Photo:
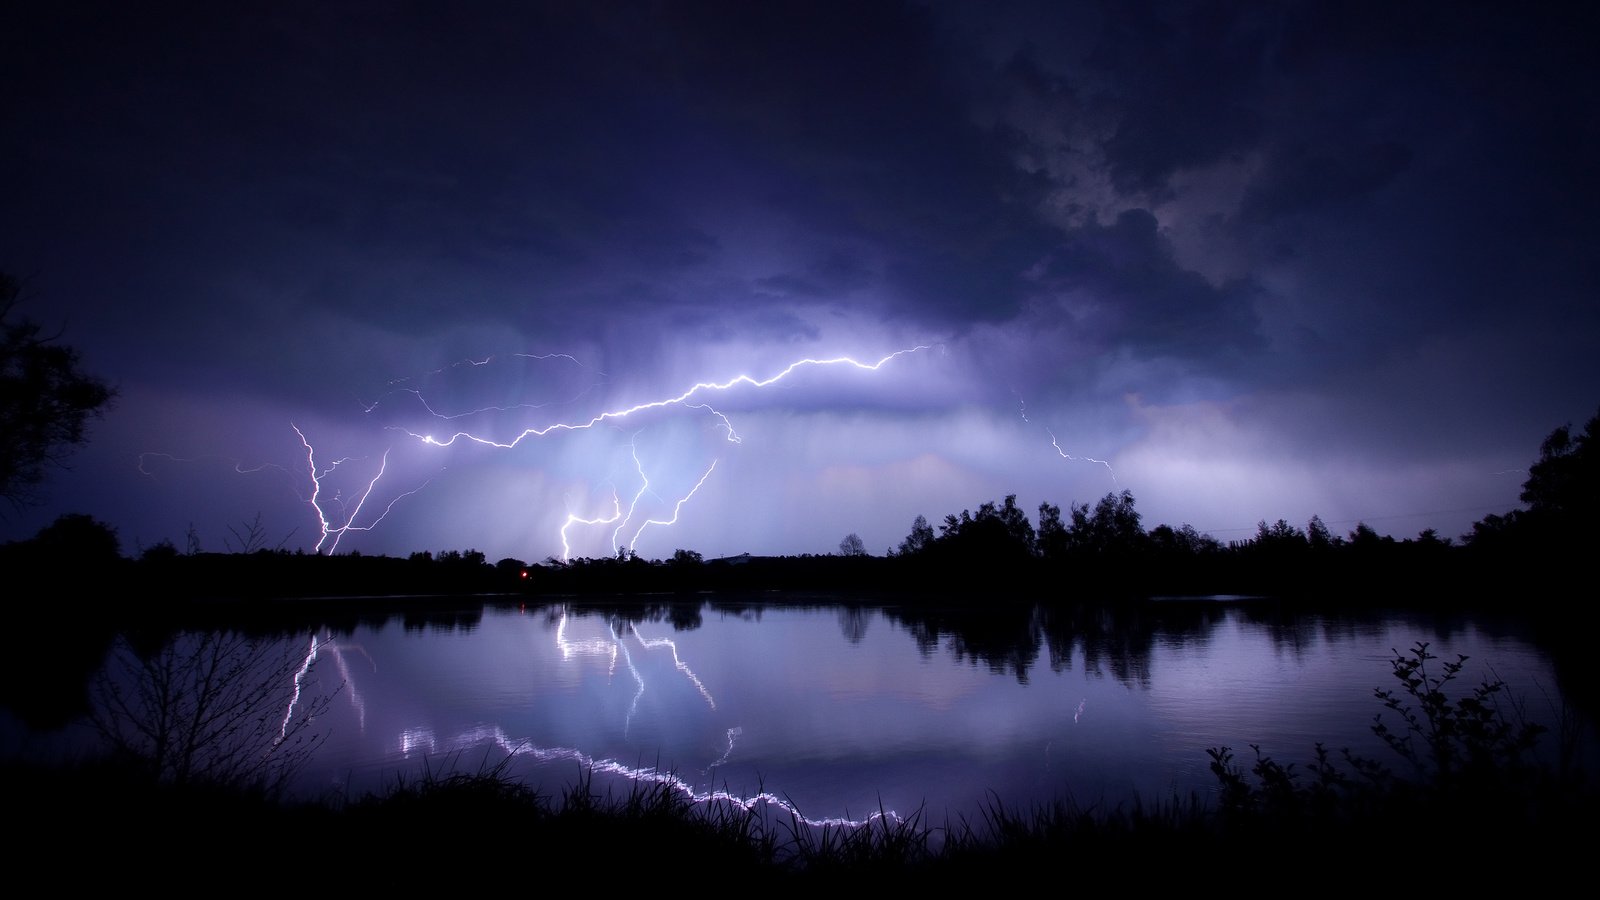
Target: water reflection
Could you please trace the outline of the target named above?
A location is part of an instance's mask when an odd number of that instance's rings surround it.
[[[1283,761],[1307,758],[1315,742],[1372,750],[1373,688],[1389,681],[1390,652],[1427,639],[1441,652],[1467,654],[1533,700],[1553,702],[1529,712],[1556,720],[1561,693],[1550,659],[1525,632],[1507,623],[1468,617],[1298,615],[1267,604],[1171,603],[1073,608],[1000,601],[981,608],[763,595],[663,599],[660,603],[491,604],[330,623],[281,624],[257,636],[295,653],[280,721],[288,721],[317,699],[331,699],[316,721],[328,738],[300,773],[295,788],[307,796],[354,795],[442,771],[500,767],[551,795],[589,778],[598,791],[662,785],[696,803],[721,804],[821,824],[859,823],[921,811],[975,821],[997,799],[1012,808],[1066,796],[1107,805],[1208,792],[1207,747],[1256,743]],[[44,747],[45,736],[8,716],[8,746]],[[166,639],[146,638],[145,652],[156,652]]]

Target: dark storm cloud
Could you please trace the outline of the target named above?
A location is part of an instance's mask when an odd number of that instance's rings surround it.
[[[1293,213],[1316,211],[1331,204],[1351,201],[1385,186],[1405,171],[1413,157],[1412,150],[1393,140],[1351,147],[1312,146],[1304,144],[1283,148],[1272,160],[1271,167],[1250,190],[1242,202],[1243,217],[1268,220]]]
[[[944,327],[1016,316],[1029,289],[1020,276],[1056,250],[1062,236],[1036,215],[1044,183],[1012,165],[1013,134],[973,126],[933,14],[914,6],[701,4],[682,7],[623,7],[592,11],[513,6],[468,20],[423,5],[350,12],[316,6],[230,15],[85,17],[44,38],[39,54],[63,52],[94,74],[61,78],[26,105],[32,116],[75,107],[93,111],[73,132],[72,147],[43,143],[36,161],[49,170],[73,159],[114,196],[126,195],[126,216],[104,226],[120,234],[139,229],[165,254],[125,245],[137,268],[184,253],[183,262],[147,275],[172,286],[164,314],[204,322],[216,305],[210,271],[257,278],[287,314],[300,307],[343,312],[395,333],[429,334],[443,312],[549,333],[564,321],[541,311],[593,296],[626,313],[707,304],[694,270],[727,261],[715,232],[728,210],[776,211],[800,239],[790,268],[757,276],[755,293],[726,301],[879,308],[882,314]],[[1114,166],[1126,167],[1160,141],[1135,139],[1119,137]],[[843,254],[822,242],[864,248]],[[219,334],[219,359],[233,353]]]
[[[753,159],[763,185],[752,199],[778,209],[804,229],[875,247],[874,269],[883,275],[884,302],[894,313],[947,321],[1006,319],[1019,309],[1018,275],[1048,247],[1053,236],[1033,216],[1039,185],[1009,164],[1005,136],[988,133],[966,121],[964,87],[951,80],[932,16],[914,4],[733,4],[679,6],[669,17],[668,31],[678,43],[674,67],[695,112],[713,133],[729,136],[728,150],[738,159]]]
[[[34,163],[47,166],[64,157],[125,180],[130,190],[178,184],[221,204],[230,199],[270,201],[246,208],[253,217],[321,225],[326,237],[446,254],[497,233],[515,249],[546,247],[548,257],[584,261],[583,243],[623,221],[655,219],[650,171],[680,149],[650,123],[633,71],[614,72],[616,43],[578,15],[546,14],[540,7],[478,8],[484,19],[456,17],[429,5],[347,8],[314,3],[189,15],[173,10],[137,11],[108,7],[36,34],[19,73],[36,64],[51,75],[25,103],[27,113],[73,127],[70,136],[48,127],[22,133],[40,138]],[[658,228],[633,228],[632,242],[649,246]]]
[[[1261,289],[1244,279],[1217,286],[1176,264],[1154,218],[1147,210],[1129,210],[1108,226],[1086,225],[1070,231],[1040,279],[1051,298],[1075,324],[1081,339],[1100,344],[1104,350],[1125,349],[1140,357],[1169,357],[1183,360],[1214,359],[1219,366],[1264,346],[1252,304]]]
[[[843,250],[832,250],[806,262],[801,270],[768,276],[756,279],[755,286],[758,291],[781,297],[821,298],[842,298],[871,286],[878,278],[868,261],[859,254]]]
[[[792,313],[783,310],[754,307],[747,311],[730,310],[718,308],[699,313],[685,313],[674,322],[692,333],[696,332],[711,340],[724,341],[753,338],[763,342],[802,344],[814,341],[820,336],[819,330],[812,324]]]
[[[1208,4],[1184,4],[1160,7],[1143,4],[1108,4],[1099,42],[1084,62],[1088,83],[1116,85],[1112,94],[1090,89],[1090,107],[1111,106],[1121,112],[1115,132],[1106,140],[1106,154],[1115,183],[1125,191],[1161,190],[1174,170],[1205,164],[1257,144],[1264,128],[1261,111],[1251,104],[1261,79],[1260,60],[1268,37],[1261,22],[1231,6]]]
[[[1170,264],[1143,267],[1146,283],[1117,293],[1131,318],[1144,303],[1165,308],[1159,297],[1196,296],[1195,271],[1244,302],[1255,292],[1254,306],[1266,313],[1285,302],[1237,278],[1289,274],[1317,307],[1297,332],[1311,342],[1336,340],[1348,355],[1364,359],[1422,331],[1459,328],[1530,290],[1563,292],[1594,287],[1577,235],[1592,235],[1596,188],[1582,155],[1595,147],[1595,62],[1576,35],[1591,33],[1592,12],[1545,8],[1525,14],[1488,4],[1098,4],[1082,16],[1063,16],[1057,29],[1009,30],[999,16],[995,81],[985,100],[1018,128],[1030,159],[1057,187],[1065,247],[1130,240],[1124,252],[1159,259],[1137,243],[1150,230],[1114,226],[1130,210],[1152,208],[1175,243]],[[1078,278],[1092,280],[1102,255],[1070,251],[1051,265],[1064,276],[1063,265],[1087,265]],[[1249,302],[1228,303],[1222,330],[1239,334]],[[1383,327],[1351,327],[1360,318],[1383,316]],[[1150,334],[1149,352],[1161,352],[1164,336]]]

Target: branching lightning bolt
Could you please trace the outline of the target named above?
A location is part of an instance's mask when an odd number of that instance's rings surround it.
[[[764,379],[743,373],[723,381],[700,381],[677,394],[595,414],[589,418],[555,422],[523,430],[508,440],[500,440],[461,429],[443,437],[415,432],[399,425],[385,425],[431,446],[449,447],[460,441],[509,450],[531,438],[589,429],[642,413],[674,407],[701,411],[714,418],[727,443],[739,444],[743,441],[730,417],[702,399],[705,395],[728,392],[742,386],[758,390],[774,385],[803,369],[840,366],[873,373],[899,357],[930,349],[936,345],[919,345],[895,351],[871,362],[845,356],[799,359]],[[289,423],[305,451],[303,470],[310,484],[309,492],[296,485],[296,494],[313,510],[319,530],[314,552],[334,554],[348,533],[374,531],[401,501],[427,487],[431,480],[390,498],[373,514],[379,503],[376,492],[388,469],[392,447],[382,451],[375,474],[346,498],[330,488],[326,480],[335,472],[367,457],[345,457],[320,466],[312,442],[297,424]],[[612,525],[612,552],[618,552],[624,531],[635,521],[639,503],[646,491],[657,496],[636,451],[634,461],[642,485],[626,513],[614,488],[611,512],[590,518],[570,512],[559,531],[563,561],[571,558],[570,528],[577,525]],[[430,372],[390,381],[388,394],[407,393],[413,395],[427,416],[448,423],[481,413],[544,409],[549,403],[481,407],[462,412],[444,412],[434,406],[419,387],[405,387],[406,383],[459,369],[489,366],[496,358],[491,356],[480,359],[466,359]],[[628,551],[635,549],[641,534],[650,527],[676,525],[686,504],[707,481],[719,462],[714,458],[691,489],[674,503],[670,517],[645,518],[627,541]],[[249,467],[235,461],[232,468],[242,475],[273,468],[299,481],[291,468],[270,463]],[[166,453],[144,453],[139,456],[139,472],[149,476],[148,459],[165,458],[178,462],[193,462]],[[516,358],[535,360],[561,359],[583,366],[574,356],[562,353],[510,355]],[[604,373],[598,373],[602,380],[587,384],[570,402],[603,383]],[[371,414],[383,401],[382,397],[361,407]]]
[[[716,710],[716,702],[708,690],[688,665],[681,660],[678,654],[676,643],[667,638],[645,639],[640,633],[636,625],[631,625],[631,630],[634,636],[643,647],[651,649],[663,646],[669,648],[675,667],[686,676],[705,700],[712,710]]]
[[[457,432],[444,439],[405,431],[411,436],[431,445],[446,447],[463,440],[504,449],[516,448],[524,439],[542,437],[557,431],[577,431],[589,429],[611,420],[619,420],[646,411],[680,405],[688,409],[703,410],[719,420],[729,443],[741,443],[741,438],[728,416],[706,403],[688,403],[696,395],[705,392],[725,392],[743,384],[758,389],[775,384],[801,368],[843,365],[873,372],[901,356],[929,349],[930,344],[894,351],[870,364],[850,357],[822,359],[807,358],[792,363],[774,375],[761,380],[743,373],[722,382],[699,382],[676,396],[600,413],[583,422],[557,422],[542,427],[526,429],[508,442],[497,441],[467,432]],[[575,525],[614,525],[611,543],[613,555],[620,549],[619,536],[633,519],[644,493],[654,493],[638,453],[636,444],[632,444],[632,455],[641,484],[624,514],[619,496],[613,488],[611,514],[586,518],[570,511],[559,531],[563,561],[570,561],[572,552],[568,530]],[[718,460],[714,460],[693,487],[674,504],[672,518],[645,520],[628,542],[628,551],[634,551],[640,536],[650,525],[675,525],[684,505],[702,487],[716,467]]]
[[[704,410],[720,420],[727,433],[727,441],[734,444],[742,443],[742,439],[738,435],[731,422],[726,415],[705,404],[694,404],[686,408]]]
[[[332,654],[342,679],[341,686],[348,689],[352,705],[357,715],[359,731],[365,733],[366,709],[344,656],[339,645],[326,636],[320,640],[314,632],[310,637],[305,657],[293,676],[290,696],[280,728],[280,734],[273,744],[276,746],[286,740],[292,723],[295,709],[302,697],[304,681],[324,649]],[[368,657],[376,672],[376,663]]]
[[[322,505],[322,479],[351,458],[337,460],[325,469],[319,470],[316,463],[314,449],[301,430],[290,423],[306,450],[308,475],[312,485],[310,496],[305,500],[317,513],[321,535],[314,549],[320,553],[326,543],[330,555],[334,552],[345,534],[351,531],[370,531],[382,521],[399,501],[421,490],[427,483],[393,498],[373,521],[363,526],[357,526],[355,522],[370,495],[386,470],[389,450],[385,450],[377,472],[357,498],[353,508],[340,524],[335,525]]]
[[[660,498],[651,487],[649,479],[638,456],[637,447],[632,445],[632,457],[642,484],[633,497],[626,514],[622,512],[620,498],[614,489],[612,493],[613,511],[610,516],[585,519],[570,512],[560,531],[563,561],[570,561],[571,549],[567,530],[575,524],[590,525],[616,524],[611,536],[612,553],[616,554],[620,548],[619,534],[632,522],[641,499],[648,493]],[[628,550],[633,552],[643,531],[651,525],[675,525],[680,512],[685,503],[695,495],[714,470],[719,460],[714,460],[692,488],[674,504],[672,517],[668,519],[646,519],[634,533],[628,544]]]
[[[772,386],[800,368],[845,365],[868,371],[875,371],[900,356],[928,349],[932,345],[920,345],[915,347],[896,351],[872,363],[864,363],[849,357],[822,359],[807,358],[792,363],[778,373],[765,379],[758,379],[743,373],[723,382],[699,382],[678,395],[660,400],[643,402],[627,408],[602,412],[583,422],[557,422],[542,427],[526,429],[509,442],[501,442],[464,432],[456,432],[442,439],[433,436],[405,432],[429,445],[450,446],[459,439],[510,450],[529,437],[541,437],[556,431],[575,431],[588,429],[607,421],[624,418],[645,411],[687,404],[688,400],[703,392],[725,392],[743,384],[757,389]],[[729,441],[738,443],[737,435],[729,422]],[[726,417],[712,409],[712,413],[728,422]]]
[[[668,526],[676,524],[680,512],[684,504],[696,494],[714,470],[718,461],[714,460],[690,491],[677,501],[673,508],[673,513],[671,519],[647,519],[640,527],[628,545],[631,552],[645,529],[652,525],[661,525]]]
[[[570,560],[571,552],[568,536],[568,529],[573,525],[578,524],[590,526],[615,523],[621,520],[622,514],[620,499],[614,489],[612,496],[614,508],[613,514],[609,517],[599,517],[588,519],[583,518],[574,513],[569,513],[559,532],[562,548],[561,560],[566,561]],[[613,542],[613,553],[616,546]]]

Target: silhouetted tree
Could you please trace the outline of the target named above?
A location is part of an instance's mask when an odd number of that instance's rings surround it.
[[[858,534],[852,532],[842,539],[839,546],[841,555],[852,557],[868,555],[863,540]]]
[[[1326,550],[1340,543],[1341,539],[1334,537],[1318,515],[1313,515],[1309,521],[1306,531],[1306,537],[1311,547],[1316,550]]]
[[[1519,511],[1513,510],[1504,515],[1490,514],[1473,524],[1471,531],[1462,536],[1463,542],[1470,547],[1480,549],[1501,546],[1514,539],[1517,532],[1521,530],[1523,514]]]
[[[1381,536],[1372,528],[1364,522],[1358,522],[1356,528],[1350,533],[1349,540],[1352,547],[1358,550],[1369,551],[1382,545],[1396,543],[1392,537]]]
[[[899,554],[906,556],[912,556],[920,554],[930,549],[936,538],[932,527],[924,516],[920,514],[915,517],[910,534],[899,544]]]
[[[434,561],[440,568],[456,571],[470,571],[479,569],[487,565],[486,554],[473,548],[464,551],[452,550],[444,551],[438,554]],[[417,557],[413,553],[412,560]]]
[[[59,516],[53,523],[40,530],[31,541],[32,550],[40,561],[62,562],[71,561],[79,565],[111,562],[120,558],[120,541],[114,528],[85,514],[73,513]]]
[[[1036,554],[1036,533],[1025,513],[1017,506],[1016,495],[1012,494],[1005,497],[998,513],[998,517],[1005,530],[1006,542],[1015,554],[1031,556]]]
[[[85,426],[90,417],[100,415],[114,397],[114,391],[101,381],[80,371],[77,351],[41,333],[41,326],[28,318],[12,315],[21,297],[21,285],[15,278],[0,272],[0,496],[19,507],[31,503],[49,465],[63,465],[71,450],[85,440]]]
[[[1198,532],[1192,525],[1184,524],[1175,529],[1171,525],[1161,524],[1148,533],[1148,542],[1153,549],[1166,555],[1197,556],[1220,551],[1222,547],[1221,543],[1212,536]]]
[[[1102,498],[1091,511],[1087,503],[1073,505],[1071,509],[1071,523],[1068,529],[1069,545],[1074,552],[1098,555],[1135,552],[1144,547],[1147,538],[1140,525],[1141,516],[1134,508],[1135,501],[1131,491],[1123,490],[1120,494],[1113,492]]]
[[[1035,554],[1035,537],[1032,525],[1017,505],[1015,495],[1008,495],[999,506],[991,500],[982,504],[975,515],[969,510],[963,510],[960,516],[948,515],[937,542],[941,555],[970,559],[982,559],[991,561],[1030,558]]]
[[[1036,550],[1041,557],[1051,560],[1059,559],[1065,555],[1069,545],[1069,538],[1066,527],[1062,519],[1060,507],[1048,502],[1041,502],[1039,507],[1038,526],[1036,538]]]
[[[1600,413],[1590,419],[1575,437],[1570,424],[1554,429],[1541,444],[1538,459],[1530,468],[1519,498],[1529,507],[1499,515],[1492,514],[1474,524],[1471,531],[1461,536],[1463,544],[1475,551],[1494,550],[1540,551],[1564,554],[1577,547],[1591,544],[1600,533],[1600,449],[1595,448],[1600,436]]]
[[[528,567],[524,561],[516,558],[507,557],[496,561],[494,568],[501,582],[507,584],[517,583],[524,580],[528,577]]]
[[[1539,460],[1530,467],[1520,498],[1527,506],[1530,517],[1555,529],[1594,528],[1593,517],[1600,508],[1600,450],[1595,444],[1600,438],[1600,413],[1585,423],[1584,430],[1573,437],[1570,425],[1555,429],[1541,445]]]
[[[1258,530],[1255,541],[1256,547],[1277,551],[1287,551],[1306,548],[1309,544],[1306,533],[1281,518],[1270,526],[1263,520],[1258,523]]]
[[[261,513],[257,512],[253,520],[243,522],[239,527],[228,525],[228,530],[234,539],[224,538],[224,544],[231,553],[247,554],[266,549],[267,536]],[[298,528],[292,528],[272,549],[280,550]]]
[[[152,562],[166,562],[178,559],[181,555],[171,540],[163,539],[155,544],[145,548],[141,552],[139,557],[141,561]]]
[[[1442,547],[1449,547],[1452,543],[1452,539],[1448,537],[1441,537],[1435,528],[1429,528],[1419,532],[1415,542],[1421,546],[1433,548]]]

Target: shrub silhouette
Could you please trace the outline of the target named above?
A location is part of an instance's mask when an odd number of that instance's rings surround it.
[[[231,633],[178,634],[153,652],[143,652],[126,638],[118,638],[92,688],[93,709],[89,721],[114,760],[145,772],[160,784],[230,788],[277,797],[326,736],[313,731],[313,723],[332,696],[301,695],[313,652],[298,653],[292,645]]]
[[[1314,761],[1300,771],[1295,764],[1281,764],[1252,743],[1255,759],[1246,773],[1228,746],[1209,748],[1210,768],[1219,783],[1219,808],[1223,825],[1282,832],[1286,825],[1317,827],[1399,823],[1424,811],[1490,820],[1500,827],[1536,824],[1549,827],[1563,818],[1567,798],[1581,795],[1567,766],[1546,767],[1534,753],[1545,726],[1529,722],[1501,679],[1485,679],[1466,695],[1452,699],[1446,689],[1461,675],[1467,656],[1445,663],[1429,650],[1429,642],[1417,642],[1407,654],[1396,651],[1390,669],[1400,688],[1375,688],[1375,696],[1398,722],[1385,721],[1383,711],[1375,715],[1371,730],[1406,764],[1407,774],[1398,774],[1374,759],[1342,750],[1343,769],[1323,744],[1316,743]]]

